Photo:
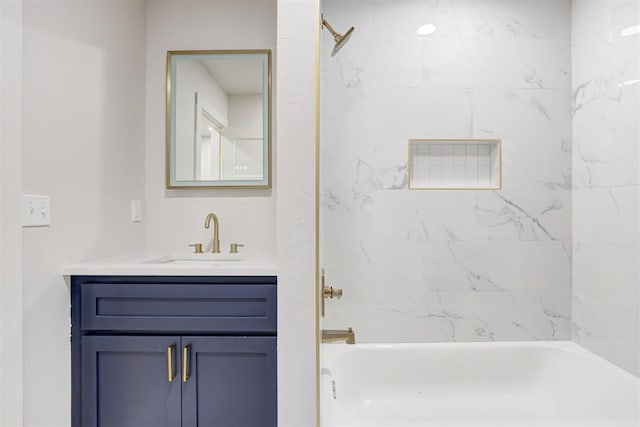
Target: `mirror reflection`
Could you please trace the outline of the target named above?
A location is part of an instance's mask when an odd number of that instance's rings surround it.
[[[256,51],[172,51],[168,53],[167,89],[169,134],[168,143],[167,188],[197,187],[270,187],[270,50]]]

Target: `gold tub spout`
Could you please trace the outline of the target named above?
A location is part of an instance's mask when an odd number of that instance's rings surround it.
[[[322,330],[322,343],[329,342],[340,341],[344,340],[348,344],[355,344],[355,333],[351,327],[346,330]]]

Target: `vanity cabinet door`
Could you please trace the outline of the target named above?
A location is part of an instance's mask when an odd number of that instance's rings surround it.
[[[136,336],[83,336],[82,341],[82,427],[181,427],[181,382],[178,373],[181,365],[180,344],[180,337]],[[170,382],[170,374],[176,376]]]
[[[275,427],[277,423],[276,347],[276,337],[181,337],[188,377],[183,383],[183,427]]]

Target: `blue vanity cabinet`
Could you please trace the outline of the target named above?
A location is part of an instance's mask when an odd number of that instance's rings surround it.
[[[275,367],[276,357],[276,343],[274,337],[182,337],[183,347],[187,347],[186,362],[188,379],[183,384],[182,392],[183,416],[182,427],[229,426],[256,427],[275,426],[277,406],[275,400],[265,397],[277,394],[275,370],[268,367]]]
[[[181,381],[177,376],[170,382],[168,378],[167,350],[172,347],[175,357],[172,364],[174,372],[181,363],[178,353],[180,337],[128,336],[87,336],[82,338],[82,426],[140,426],[179,427],[181,423]]]
[[[276,334],[276,277],[209,277],[71,276],[72,352],[72,427],[79,427],[217,427],[268,427],[277,425]]]

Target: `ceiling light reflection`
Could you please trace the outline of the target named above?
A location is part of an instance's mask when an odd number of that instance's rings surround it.
[[[638,25],[630,26],[630,27],[623,29],[620,33],[622,37],[629,37],[635,35],[640,34],[640,24]]]
[[[429,35],[434,33],[437,29],[437,27],[433,24],[425,24],[418,27],[417,31],[416,31],[418,35],[423,36]]]

